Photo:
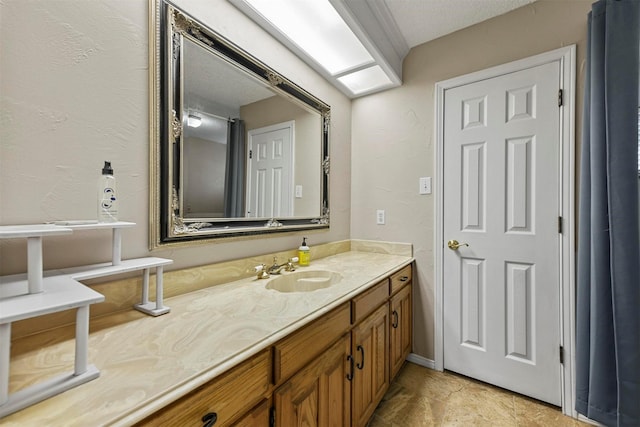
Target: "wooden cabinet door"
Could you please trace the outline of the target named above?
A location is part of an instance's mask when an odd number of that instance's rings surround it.
[[[275,412],[275,426],[287,427],[298,426],[332,426],[339,427],[349,425],[350,415],[350,392],[351,384],[347,378],[350,374],[351,366],[347,357],[350,352],[350,335],[346,334],[325,352],[277,389],[274,394]]]
[[[385,303],[352,329],[352,353],[355,363],[354,376],[352,390],[352,426],[365,426],[389,386],[389,320],[389,304]]]
[[[411,350],[412,336],[412,308],[411,287],[410,283],[404,287],[390,299],[390,322],[391,326],[390,331],[390,379],[393,379],[400,369]]]

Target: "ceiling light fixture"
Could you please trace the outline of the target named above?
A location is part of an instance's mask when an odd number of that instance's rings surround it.
[[[192,114],[189,114],[187,118],[187,125],[190,127],[196,128],[202,125],[202,118]]]
[[[380,10],[387,5],[367,2],[351,2],[347,4],[346,0],[229,0],[233,4],[301,58],[349,97],[353,98],[401,85],[401,60],[408,51],[408,47],[392,45],[385,34],[380,34],[380,20],[389,15]],[[369,17],[368,22],[362,23],[354,18],[355,7],[359,16],[365,15]],[[384,27],[393,30],[394,23],[386,22]]]

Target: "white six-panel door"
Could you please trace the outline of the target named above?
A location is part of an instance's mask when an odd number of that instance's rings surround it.
[[[293,171],[293,122],[288,122],[249,131],[249,157],[247,198],[248,204],[247,217],[270,218],[293,216],[293,193],[292,189]]]
[[[560,199],[560,111],[557,103],[560,80],[559,62],[554,62],[446,90],[444,100],[444,189],[443,235],[445,243],[443,258],[444,333],[444,368],[557,405],[561,404],[560,333],[560,261],[558,219]],[[447,247],[448,239],[468,244],[455,250]]]

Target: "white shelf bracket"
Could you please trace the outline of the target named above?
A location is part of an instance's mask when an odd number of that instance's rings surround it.
[[[89,306],[87,305],[78,308],[76,314],[76,329],[75,352],[74,375],[76,376],[81,375],[87,372],[88,362],[88,348],[89,326]]]
[[[149,302],[149,286],[150,270],[151,269],[147,268],[143,270],[143,277],[142,296],[142,300],[141,304],[146,306]]]
[[[7,323],[3,324],[0,324],[0,405],[4,404],[8,401],[9,379],[10,353],[11,323]]]
[[[112,243],[112,265],[116,266],[121,264],[121,240],[122,242],[121,233],[121,228],[113,228],[112,235],[113,236]]]
[[[158,316],[169,312],[170,308],[163,305],[163,266],[156,266],[156,299],[155,303],[149,301],[149,279],[150,273],[149,268],[144,269],[142,288],[142,302],[134,305],[134,308],[146,314],[153,316]]]
[[[31,294],[39,293],[43,292],[43,263],[42,240],[41,236],[27,237],[27,262],[28,292]]]

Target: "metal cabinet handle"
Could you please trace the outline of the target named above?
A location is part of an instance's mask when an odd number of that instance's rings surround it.
[[[456,240],[449,240],[447,244],[450,249],[455,250],[456,250],[462,246],[467,246],[468,248],[469,244],[467,243],[461,243]]]
[[[399,279],[400,282],[405,282],[410,278],[407,276],[401,276]]]
[[[399,317],[398,313],[395,309],[392,313],[394,319],[392,323],[392,327],[397,330],[399,323],[398,324]]]
[[[353,380],[354,366],[354,358],[350,355],[347,356],[347,361],[351,362],[350,363],[350,371],[347,375],[346,377],[348,381],[352,381]]]
[[[217,419],[217,415],[215,412],[211,412],[209,413],[208,413],[202,417],[203,427],[211,427],[216,423]]]
[[[364,367],[365,359],[365,355],[364,348],[360,345],[357,346],[357,351],[360,351],[361,353],[362,358],[361,359],[361,363],[356,364],[356,367],[360,370],[362,370]]]

